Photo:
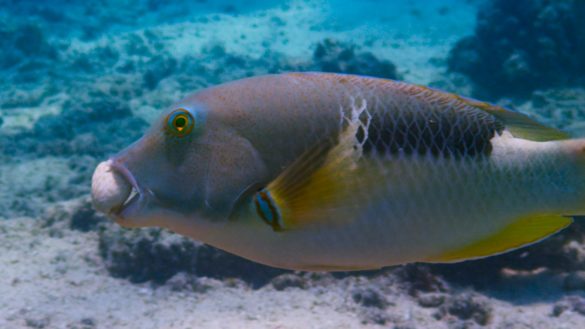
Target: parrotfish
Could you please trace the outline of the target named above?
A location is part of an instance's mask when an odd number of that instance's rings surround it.
[[[319,73],[289,73],[248,78],[198,91],[168,108],[144,136],[126,149],[98,165],[92,180],[92,194],[94,207],[125,227],[159,226],[260,263],[287,269],[318,271],[343,271],[372,269],[413,262],[449,263],[495,255],[534,243],[567,227],[576,215],[585,215],[585,139],[571,139],[566,133],[539,123],[524,115],[498,106],[421,86],[395,81],[361,76]]]

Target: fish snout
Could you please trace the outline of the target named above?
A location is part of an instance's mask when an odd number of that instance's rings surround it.
[[[120,222],[123,218],[123,211],[134,203],[135,199],[140,198],[140,193],[134,178],[128,170],[123,166],[110,159],[99,164],[96,168],[92,177],[91,192],[93,205],[96,210],[105,214]]]

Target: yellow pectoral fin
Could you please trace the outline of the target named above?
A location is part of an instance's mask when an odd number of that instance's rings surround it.
[[[572,223],[572,218],[559,215],[543,214],[536,214],[519,218],[500,231],[493,235],[458,249],[449,251],[426,259],[429,262],[454,262],[494,255],[515,249],[541,240],[563,229]]]
[[[348,125],[334,141],[327,140],[306,152],[284,171],[264,189],[258,194],[262,199],[257,204],[257,209],[263,220],[272,226],[275,231],[283,231],[301,228],[311,224],[327,222],[332,224],[339,223],[355,218],[354,212],[364,200],[362,190],[372,182],[381,180],[379,171],[366,169],[372,167],[372,161],[362,158],[362,147],[365,139],[358,139],[358,130],[367,131],[368,122],[363,122],[360,118],[360,114],[365,110],[365,106],[354,111],[363,111],[352,114],[352,118],[346,118]],[[268,207],[261,208],[264,202]],[[263,209],[272,209],[275,211],[267,211]],[[277,218],[276,222],[269,218]]]

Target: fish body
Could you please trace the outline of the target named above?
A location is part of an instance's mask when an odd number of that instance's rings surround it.
[[[97,167],[92,184],[94,205],[124,226],[161,226],[249,259],[272,266],[302,270],[360,270],[413,262],[452,262],[498,254],[538,241],[570,224],[571,216],[585,213],[585,172],[583,168],[585,141],[569,139],[564,133],[541,125],[520,114],[488,104],[419,86],[388,80],[357,76],[319,73],[292,73],[244,79],[200,91],[171,106],[142,139]]]

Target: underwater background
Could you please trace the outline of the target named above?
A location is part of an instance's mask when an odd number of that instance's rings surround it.
[[[343,72],[403,80],[489,101],[521,112],[577,136],[585,136],[585,0],[394,0],[266,1],[202,0],[169,2],[153,0],[50,1],[0,0],[0,328],[401,328],[585,328],[585,219],[577,220],[570,228],[536,245],[496,257],[450,265],[413,264],[376,271],[352,273],[302,273],[269,268],[160,229],[123,229],[93,211],[89,196],[91,174],[98,163],[138,139],[164,108],[198,89],[244,77],[290,71]]]

